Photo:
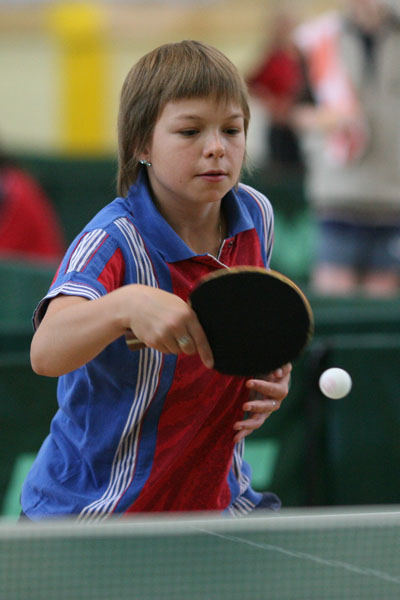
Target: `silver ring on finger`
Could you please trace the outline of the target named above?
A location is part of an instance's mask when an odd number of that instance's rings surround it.
[[[188,336],[184,335],[176,339],[177,343],[181,349],[182,348],[183,348],[189,344],[190,344],[191,340],[192,339]]]
[[[277,405],[277,402],[275,400],[271,402],[273,403],[272,404],[272,405],[274,409]]]

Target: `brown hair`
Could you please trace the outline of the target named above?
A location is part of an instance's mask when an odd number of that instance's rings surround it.
[[[140,168],[139,157],[151,139],[157,119],[168,102],[184,98],[205,97],[213,96],[219,101],[232,101],[237,103],[243,110],[245,134],[247,130],[250,116],[246,85],[238,70],[224,54],[215,48],[200,42],[184,40],[180,42],[162,45],[144,56],[131,68],[122,87],[118,123],[118,151],[119,155],[118,176],[118,194],[125,196],[130,185],[136,181]]]

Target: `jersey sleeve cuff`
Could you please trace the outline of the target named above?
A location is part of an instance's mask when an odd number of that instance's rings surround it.
[[[50,300],[61,294],[64,295],[79,296],[84,297],[90,300],[98,299],[104,295],[106,290],[102,293],[97,289],[87,284],[69,281],[62,284],[50,290],[46,296],[40,301],[34,312],[32,322],[35,331],[37,329],[47,310]]]

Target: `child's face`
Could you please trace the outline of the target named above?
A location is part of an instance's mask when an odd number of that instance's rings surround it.
[[[182,210],[182,202],[200,204],[219,201],[238,182],[245,152],[245,142],[244,121],[241,108],[235,104],[218,103],[212,98],[194,98],[168,102],[156,123],[151,143],[143,157],[150,161],[152,166],[147,169],[153,192],[160,205],[167,209],[179,205]]]

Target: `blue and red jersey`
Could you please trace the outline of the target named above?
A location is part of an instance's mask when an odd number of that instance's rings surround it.
[[[22,508],[29,518],[37,520],[51,516],[78,515],[81,520],[99,520],[116,513],[212,510],[240,514],[250,511],[261,501],[261,494],[252,491],[250,467],[243,460],[244,441],[234,445],[233,423],[243,418],[242,406],[247,399],[246,378],[223,375],[205,368],[198,356],[166,355],[149,348],[131,353],[122,337],[109,345],[94,360],[58,379],[58,410],[52,421],[50,432],[43,444],[23,487]],[[35,311],[34,322],[38,326],[50,299],[60,294],[79,296],[94,300],[124,285],[136,283],[157,287],[176,294],[186,301],[191,290],[202,277],[215,270],[240,265],[268,266],[273,242],[273,218],[271,206],[265,196],[242,183],[223,198],[223,208],[228,224],[228,233],[217,258],[207,254],[197,256],[180,238],[159,213],[150,196],[146,178],[143,173],[125,198],[117,198],[97,214],[70,246],[47,294]]]

